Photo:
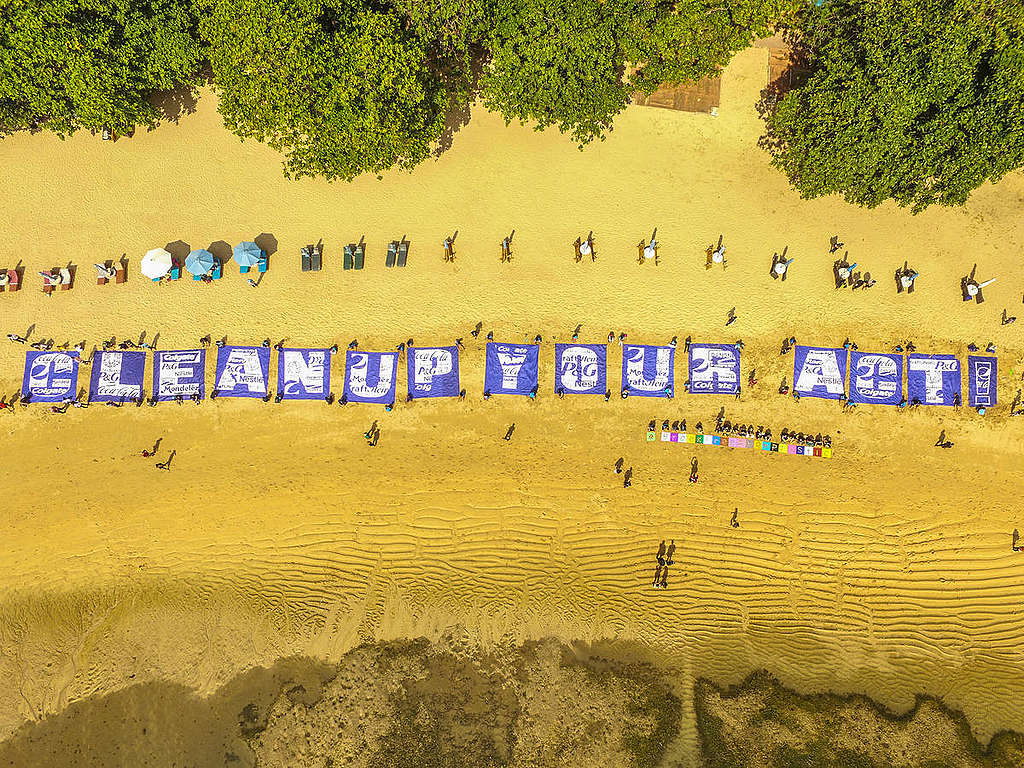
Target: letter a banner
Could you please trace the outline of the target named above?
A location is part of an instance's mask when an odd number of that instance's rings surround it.
[[[89,401],[94,402],[118,402],[141,397],[144,382],[145,352],[133,350],[129,351],[108,351],[94,351],[91,371]]]
[[[802,396],[830,399],[839,399],[844,395],[847,361],[846,349],[810,347],[797,345],[795,349],[793,391]]]
[[[225,346],[218,348],[217,354],[215,386],[219,397],[264,398],[268,392],[269,384],[270,347]]]
[[[632,396],[657,397],[671,397],[674,393],[674,348],[670,346],[653,346],[624,344],[623,349],[622,374],[622,389]]]
[[[512,344],[493,342],[488,342],[486,349],[485,378],[484,389],[492,394],[506,394],[529,395],[538,385],[539,347],[534,344]]]
[[[555,343],[555,392],[563,391],[568,394],[604,394],[606,390],[607,370],[607,345],[594,345]]]
[[[961,394],[961,373],[959,360],[954,355],[917,355],[913,354],[908,357],[907,370],[907,396],[911,403],[916,400],[925,405],[937,405],[952,406]]]
[[[330,392],[330,352],[326,349],[286,348],[280,350],[278,357],[277,380],[277,392],[284,400],[324,400]]]
[[[994,406],[997,402],[997,358],[968,355],[968,382],[969,406],[973,408]]]
[[[851,351],[850,356],[849,401],[856,403],[898,405],[902,399],[902,391],[903,357],[897,354],[863,353],[856,351]]]
[[[367,352],[348,350],[346,356],[346,365],[344,391],[347,402],[389,404],[395,401],[397,369],[397,352]]]
[[[413,398],[446,397],[458,396],[460,389],[458,349],[455,345],[442,347],[410,347],[407,351],[407,378],[408,392]]]
[[[77,351],[29,351],[26,355],[22,393],[29,398],[31,402],[60,402],[66,399],[74,399],[77,394],[77,380],[79,361]]]

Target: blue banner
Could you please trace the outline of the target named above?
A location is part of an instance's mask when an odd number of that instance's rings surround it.
[[[459,364],[458,350],[456,346],[443,347],[417,347],[407,349],[407,382],[409,394],[414,398],[439,397],[451,397],[458,396],[460,389]]]
[[[346,366],[344,388],[344,393],[348,402],[389,404],[395,401],[397,369],[397,352],[367,352],[348,350],[346,357]]]
[[[79,363],[78,351],[27,351],[24,372],[22,394],[29,397],[30,402],[60,402],[67,399],[74,399],[77,395],[77,379]]]
[[[123,402],[141,397],[144,383],[145,351],[117,351],[110,350],[93,352],[89,400],[95,402]]]
[[[602,344],[596,345],[555,343],[555,393],[561,391],[568,394],[604,394],[607,386],[607,346]]]
[[[153,396],[159,401],[170,401],[180,396],[187,399],[196,394],[202,399],[205,395],[205,349],[204,350],[155,351],[153,363]]]
[[[902,399],[903,357],[898,354],[866,353],[852,351],[850,355],[849,396],[850,402],[861,403],[898,405]]]
[[[915,400],[924,405],[940,405],[951,406],[957,402],[961,394],[961,373],[959,360],[954,355],[921,355],[913,354],[908,357],[907,368],[907,398],[912,404]]]
[[[997,402],[997,358],[991,357],[968,355],[968,382],[969,406],[973,408],[994,406]]]
[[[633,396],[658,397],[669,397],[674,395],[674,348],[670,346],[653,346],[624,344],[623,349],[622,374],[622,389]]]
[[[494,342],[488,342],[486,349],[485,378],[484,389],[491,394],[512,394],[527,395],[536,390],[538,383],[539,346],[530,344],[510,344]]]
[[[305,399],[310,400],[324,400],[330,392],[330,352],[326,349],[307,349],[287,348],[279,350],[277,373],[277,393],[287,400]]]
[[[268,392],[269,386],[270,347],[224,346],[217,349],[216,369],[214,389],[219,397],[264,398]]]
[[[845,383],[847,363],[847,350],[840,348],[828,348],[810,347],[797,345],[795,348],[793,390],[801,396],[815,397],[826,399],[841,399],[845,392]]]
[[[689,393],[729,394],[736,395],[740,390],[740,351],[737,345],[692,343],[689,352]]]

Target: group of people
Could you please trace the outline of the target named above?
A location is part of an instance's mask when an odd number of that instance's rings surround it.
[[[677,547],[672,539],[667,547],[664,540],[660,544],[656,556],[657,565],[652,586],[656,588],[667,588],[669,571],[669,566],[674,564],[673,556]]]
[[[623,470],[624,462],[624,458],[620,457],[614,464],[614,470],[615,474],[624,474],[623,485],[624,488],[628,488],[632,486],[633,467]]]
[[[725,418],[725,410],[723,407],[717,416],[712,434],[729,437],[739,437],[774,442],[772,428],[761,425],[734,423]],[[831,448],[832,442],[829,434],[803,432],[784,427],[779,434],[778,443]],[[687,432],[687,422],[685,418],[678,420],[664,419],[661,423],[661,431]],[[705,434],[703,422],[699,421],[694,425],[694,434]],[[654,432],[657,426],[657,420],[653,419],[648,422],[648,432]],[[695,462],[692,469],[696,470]]]
[[[375,447],[379,441],[380,435],[380,429],[376,420],[374,420],[370,427],[363,435],[364,439],[366,439],[367,443],[370,447]]]

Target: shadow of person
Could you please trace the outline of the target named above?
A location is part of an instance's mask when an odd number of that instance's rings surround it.
[[[275,236],[271,233],[262,233],[253,239],[257,246],[269,256],[275,254],[278,249],[278,242]]]

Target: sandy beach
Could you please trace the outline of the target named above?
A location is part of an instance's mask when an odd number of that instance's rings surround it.
[[[440,637],[456,626],[475,644],[554,637],[599,648],[622,644],[665,669],[683,703],[683,732],[670,752],[685,765],[698,764],[691,686],[699,676],[727,685],[762,667],[796,690],[865,694],[899,711],[924,692],[963,712],[983,741],[1000,729],[1024,729],[1021,587],[1024,554],[1010,551],[1011,531],[1024,528],[1024,420],[1007,417],[1024,365],[1021,325],[1000,326],[1001,310],[1021,311],[1024,179],[1019,173],[977,191],[966,207],[913,214],[890,206],[862,211],[836,199],[801,201],[757,146],[760,125],[753,106],[765,81],[766,49],[739,53],[725,73],[719,117],[630,106],[606,140],[581,152],[555,132],[538,133],[477,109],[448,152],[414,171],[342,184],[285,181],[277,154],[225,131],[210,92],[178,123],[107,144],[94,137],[15,136],[0,142],[0,267],[23,261],[31,278],[22,292],[0,294],[3,331],[76,342],[159,334],[160,349],[190,349],[207,333],[244,345],[285,338],[296,347],[359,341],[361,349],[386,351],[410,337],[423,344],[467,343],[460,365],[468,399],[348,407],[219,399],[214,404],[77,410],[58,416],[39,406],[0,414],[0,464],[5,470],[0,579],[0,737],[87,698],[154,681],[179,684],[206,696],[245,671],[296,654],[332,662],[363,641]],[[852,337],[862,350],[885,351],[911,338],[921,352],[965,354],[969,342],[998,345],[1001,405],[982,418],[969,409],[862,407],[844,414],[836,402],[780,397],[777,382],[792,375],[793,356],[779,357],[779,342],[792,334],[802,343],[830,346]],[[743,373],[756,366],[760,383],[740,398],[680,394],[673,400],[553,396],[553,342],[567,340],[578,323],[582,341],[602,343],[611,329],[638,343],[664,344],[673,336],[711,342],[745,341]],[[836,455],[828,460],[646,442],[648,420],[712,421],[722,405],[733,420],[832,434]],[[256,291],[230,266],[219,283],[154,285],[137,272],[143,252],[180,239],[195,249],[263,234],[279,243],[268,273]],[[468,335],[478,320],[500,340],[520,342],[542,334],[539,397],[482,399],[484,341]],[[828,240],[833,234],[880,283],[868,292],[833,291]],[[36,287],[35,271],[70,261],[80,266],[77,286],[48,298]],[[25,347],[0,346],[0,393],[20,389]],[[126,253],[131,266],[127,285],[96,286],[91,264]],[[960,302],[959,280],[976,261],[980,278],[997,277],[982,305]],[[660,541],[678,545],[667,590],[650,588]],[[896,296],[891,273],[907,259],[922,272],[913,296]],[[406,270],[384,270],[385,243],[405,235],[412,243]],[[171,472],[160,472],[138,454],[158,439],[177,454]],[[324,271],[301,273],[298,248],[324,238]],[[636,242],[658,227],[660,265],[636,265]],[[342,271],[342,246],[366,237],[367,269]],[[767,278],[772,253],[787,246],[795,261],[785,284]],[[723,233],[729,268],[705,271],[703,250]],[[598,260],[574,265],[572,242],[593,229]],[[443,264],[440,241],[457,229],[457,260]],[[512,263],[499,263],[499,240],[515,228]],[[611,466],[621,456],[635,472],[627,490]],[[381,422],[380,444],[370,448],[361,436],[373,420]],[[608,379],[617,392],[620,350],[611,346]],[[941,428],[957,443],[951,451],[932,447]],[[693,455],[701,461],[700,483],[685,482]],[[740,319],[723,327],[731,306]]]

